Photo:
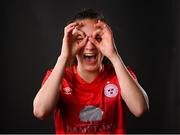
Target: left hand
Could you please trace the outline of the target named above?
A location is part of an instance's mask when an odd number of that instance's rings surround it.
[[[112,56],[113,58],[113,56],[118,54],[114,41],[113,34],[110,27],[104,22],[103,22],[99,20],[98,19],[98,23],[95,24],[95,27],[100,28],[98,29],[93,33],[92,37],[89,37],[89,41],[95,45],[101,52],[101,53],[109,59],[111,59]]]

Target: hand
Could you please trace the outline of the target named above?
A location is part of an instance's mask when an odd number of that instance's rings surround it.
[[[61,52],[61,56],[67,58],[69,60],[73,59],[80,49],[85,45],[87,41],[87,37],[83,35],[81,31],[76,28],[80,25],[82,25],[75,22],[73,23],[71,23],[64,28],[64,34],[62,46]],[[80,40],[78,39],[77,38],[78,35],[81,35],[81,39]]]
[[[95,45],[101,52],[103,55],[110,59],[113,56],[118,54],[114,41],[113,35],[111,29],[106,23],[99,20],[98,23],[95,24],[95,27],[100,28],[98,29],[94,32],[92,37],[89,38],[89,41]]]

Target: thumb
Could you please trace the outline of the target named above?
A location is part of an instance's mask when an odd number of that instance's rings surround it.
[[[88,38],[86,36],[78,45],[77,43],[77,48],[78,50],[85,46],[86,42],[87,44]]]
[[[91,37],[89,37],[89,41],[93,44],[99,49],[99,42],[95,39]]]

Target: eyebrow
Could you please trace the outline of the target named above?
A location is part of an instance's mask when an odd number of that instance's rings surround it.
[[[81,22],[81,24],[76,27],[78,28],[83,27],[84,26]]]

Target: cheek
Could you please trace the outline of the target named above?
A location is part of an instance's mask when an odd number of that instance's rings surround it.
[[[76,58],[78,61],[82,61],[83,59],[83,50],[82,49],[76,54]]]
[[[103,60],[104,56],[100,53],[98,56],[98,57],[100,64]]]
[[[77,63],[81,62],[82,61],[80,56],[77,54],[76,57]]]
[[[83,47],[79,49],[77,53],[77,55],[80,55],[78,56],[83,55],[84,47]],[[79,45],[78,43],[74,43],[74,46],[75,44],[77,48]]]

